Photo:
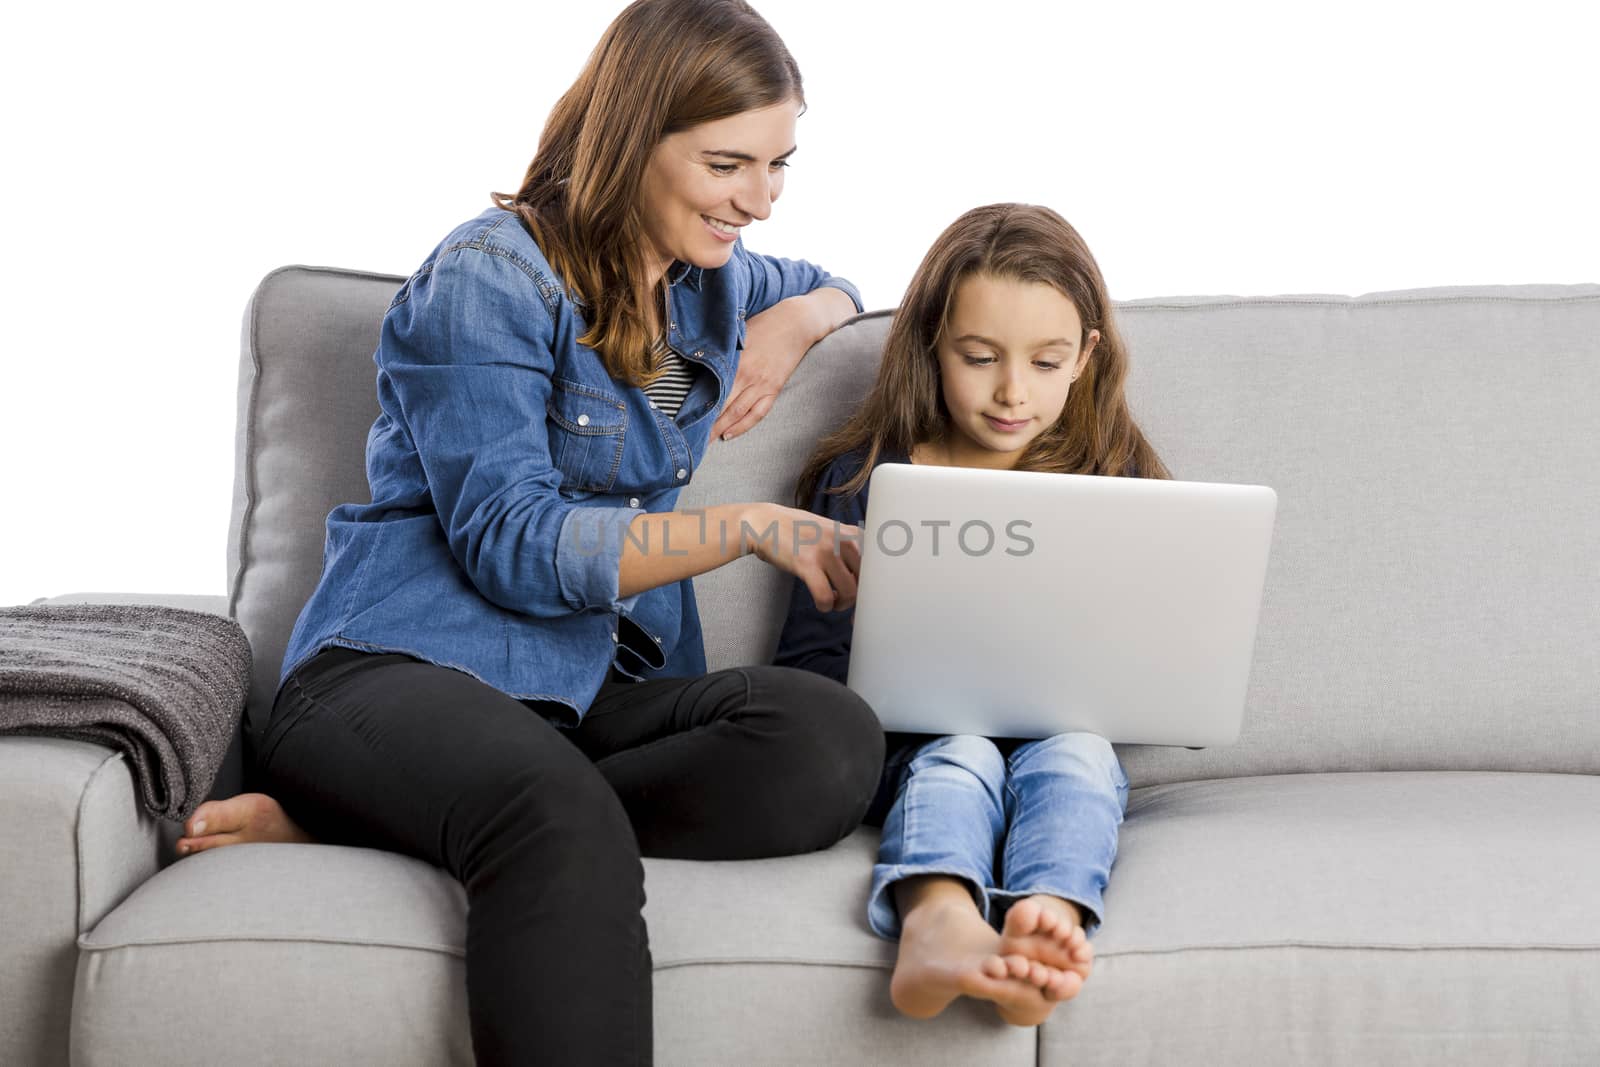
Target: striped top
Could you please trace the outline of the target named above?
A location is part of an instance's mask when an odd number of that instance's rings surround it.
[[[652,351],[658,368],[663,368],[663,372],[657,380],[644,387],[644,391],[657,408],[672,418],[676,418],[693,381],[695,366],[686,360],[669,346],[665,337],[657,339]]]

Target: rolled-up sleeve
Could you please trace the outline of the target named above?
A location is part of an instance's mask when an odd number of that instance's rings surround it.
[[[502,607],[542,618],[628,607],[635,598],[617,598],[623,532],[638,512],[626,507],[584,507],[560,496],[561,474],[552,461],[547,421],[553,368],[553,325],[534,281],[518,263],[490,251],[464,247],[443,253],[431,270],[416,274],[386,315],[376,356],[380,374],[388,377],[403,424],[412,441],[454,559],[481,595]]]
[[[819,266],[808,262],[758,254],[745,249],[741,239],[735,246],[735,254],[748,280],[745,310],[747,318],[759,314],[782,300],[811,292],[819,288],[828,287],[839,289],[851,298],[858,313],[865,310],[857,287],[846,279],[832,275]]]

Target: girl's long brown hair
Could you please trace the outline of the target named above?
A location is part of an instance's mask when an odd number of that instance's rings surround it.
[[[917,444],[940,441],[951,429],[939,374],[938,346],[961,280],[977,274],[1051,285],[1072,301],[1082,321],[1081,345],[1087,346],[1089,330],[1101,334],[1058,419],[1030,443],[1014,469],[1065,473],[1123,475],[1134,469],[1143,478],[1170,478],[1169,472],[1133,420],[1123,391],[1128,367],[1127,350],[1114,321],[1110,298],[1098,265],[1078,232],[1057,213],[1042,206],[1007,203],[979,207],[965,213],[941,234],[922,261],[892,319],[875,384],[857,410],[841,428],[823,439],[802,472],[795,500],[801,507],[808,506],[826,469],[838,457],[860,449],[865,460],[858,474],[834,491],[847,496],[860,491],[884,450],[909,454]]]
[[[700,124],[793,100],[804,107],[801,76],[792,56],[770,25],[743,0],[636,0],[611,22],[575,83],[559,100],[546,121],[538,149],[517,194],[491,193],[495,204],[518,214],[574,297],[584,304],[588,330],[578,340],[597,351],[612,377],[637,386],[653,380],[651,352],[659,289],[647,283],[648,251],[644,246],[640,206],[641,186],[651,152],[665,136]]]

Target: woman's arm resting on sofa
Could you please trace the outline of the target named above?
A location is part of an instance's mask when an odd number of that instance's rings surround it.
[[[748,320],[745,345],[728,401],[711,429],[713,438],[731,439],[749,430],[769,412],[779,393],[809,348],[858,311],[854,299],[843,289],[825,285],[803,295],[789,298]]]

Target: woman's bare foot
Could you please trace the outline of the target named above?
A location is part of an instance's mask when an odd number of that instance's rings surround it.
[[[991,1001],[1005,1020],[1019,1026],[1036,1026],[1046,1018],[1057,1002],[1048,998],[1045,991],[1058,982],[1062,972],[1017,953],[1001,954],[999,934],[982,918],[963,884],[951,878],[915,879],[921,885],[895,886],[903,918],[899,951],[891,983],[891,1000],[902,1013],[915,1018],[930,1018],[942,1012],[958,995]]]
[[[1057,972],[1044,989],[1045,997],[1054,1002],[1069,1000],[1080,992],[1092,969],[1094,951],[1082,927],[1080,913],[1075,905],[1058,897],[1040,894],[1017,901],[1007,910],[999,948],[1001,955],[1016,954],[1044,964]]]
[[[314,839],[291,820],[276,800],[266,794],[251,793],[203,803],[185,824],[185,835],[176,843],[179,856],[237,843],[314,843]]]

